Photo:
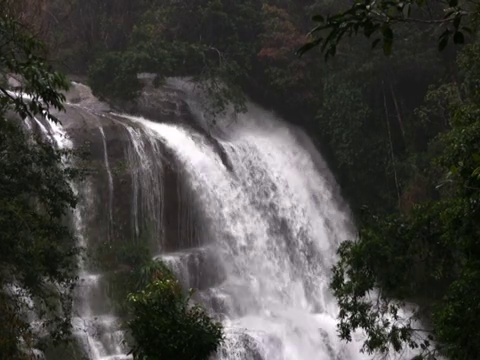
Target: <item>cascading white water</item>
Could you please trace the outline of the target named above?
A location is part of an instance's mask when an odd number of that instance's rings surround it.
[[[79,256],[79,265],[78,283],[74,298],[74,311],[72,319],[73,335],[77,338],[89,360],[130,360],[131,356],[126,356],[126,350],[123,344],[124,333],[120,328],[120,319],[109,312],[102,282],[103,274],[95,274],[88,271],[88,266],[83,256]],[[86,232],[84,219],[84,215],[92,206],[88,203],[91,198],[89,185],[84,185],[80,191],[78,184],[71,184],[74,191],[82,200],[73,213],[73,221],[79,246],[82,250],[88,248],[88,241],[85,237]],[[52,145],[60,149],[68,150],[73,149],[73,144],[68,135],[61,125],[46,119],[43,123],[40,119],[34,118],[36,124],[45,137],[51,141]],[[113,197],[113,182],[108,164],[108,158],[107,149],[105,144],[105,162],[109,177],[109,188]],[[105,139],[103,130],[101,130],[102,138]]]
[[[135,237],[140,236],[140,211],[149,221],[149,231],[157,236],[160,241],[163,239],[163,226],[162,221],[164,208],[162,203],[163,195],[162,177],[163,173],[162,158],[162,154],[158,143],[155,139],[147,137],[141,129],[135,128],[127,124],[123,124],[130,138],[130,146],[128,150],[128,161],[132,178],[132,220]],[[161,245],[157,240],[157,245]]]
[[[108,178],[108,183],[109,195],[108,199],[109,203],[108,205],[109,219],[109,227],[111,226],[113,219],[112,209],[113,205],[113,195],[114,189],[112,172],[110,166],[108,154],[106,138],[105,133],[103,128],[100,124],[99,126],[99,130],[102,138],[103,147],[104,151],[104,158],[105,168],[107,172]]]
[[[186,286],[198,289],[196,298],[224,323],[226,339],[217,355],[217,360],[363,360],[371,357],[361,353],[361,335],[357,334],[354,342],[347,344],[338,339],[336,331],[338,308],[329,290],[330,270],[336,259],[336,250],[340,242],[353,237],[349,213],[336,191],[334,180],[320,155],[303,131],[285,123],[270,113],[250,103],[246,113],[236,115],[235,121],[231,121],[231,113],[219,118],[213,127],[194,94],[185,88],[188,105],[196,121],[195,126],[160,123],[133,116],[99,113],[98,103],[84,85],[77,85],[79,97],[69,110],[79,109],[93,119],[101,137],[100,157],[105,170],[108,193],[108,233],[113,235],[117,221],[130,222],[132,233],[125,236],[135,241],[144,236],[152,238],[161,259],[169,265]],[[80,258],[79,284],[76,292],[73,318],[74,332],[89,360],[128,360],[120,319],[114,313],[105,289],[107,285],[105,274],[91,270],[89,263]],[[192,231],[190,223],[174,222],[174,226],[184,225],[189,229],[175,229],[175,239],[166,239],[165,214],[170,212],[165,181],[167,164],[165,150],[174,161],[178,174],[188,191],[187,206],[200,208],[179,211],[194,217],[201,211],[201,230]],[[90,247],[88,214],[95,213],[95,196],[92,184],[86,182],[81,186],[73,185],[82,200],[73,217],[80,247]],[[110,157],[107,122],[116,124],[125,134],[124,152],[131,189],[124,193],[113,167],[119,159]],[[60,148],[72,148],[72,143],[61,126],[34,119],[38,128]],[[130,219],[116,219],[116,197],[128,198]],[[174,252],[166,253],[165,242],[177,242]],[[194,232],[196,237],[195,242],[181,238]],[[410,354],[401,354],[399,359],[410,359]],[[111,246],[116,246],[115,239],[109,239]],[[175,204],[177,212],[184,205]]]
[[[219,359],[309,360],[314,359],[363,359],[358,342],[347,345],[339,341],[336,334],[336,321],[337,307],[328,289],[329,270],[335,259],[335,251],[341,241],[351,237],[348,213],[342,210],[330,183],[330,175],[319,173],[319,155],[308,151],[300,141],[294,129],[275,118],[272,114],[250,105],[250,110],[239,118],[220,143],[233,167],[231,172],[224,164],[220,156],[205,138],[184,127],[152,122],[138,117],[124,116],[128,120],[139,123],[151,137],[158,138],[173,151],[187,173],[187,182],[198,198],[209,226],[204,237],[210,239],[203,248],[191,249],[173,254],[166,254],[162,257],[182,278],[189,277],[190,258],[210,256],[225,279],[217,285],[199,291],[199,296],[207,306],[222,317],[228,338],[218,355]]]

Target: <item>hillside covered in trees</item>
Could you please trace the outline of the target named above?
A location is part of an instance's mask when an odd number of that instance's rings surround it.
[[[480,357],[480,49],[476,28],[480,6],[474,1],[457,1],[237,0],[67,0],[24,1],[20,4],[3,1],[45,46],[42,53],[54,69],[86,81],[96,96],[120,110],[128,110],[142,91],[139,73],[155,74],[154,85],[161,86],[168,77],[192,77],[208,92],[212,114],[220,114],[232,103],[239,112],[244,111],[247,98],[275,111],[292,123],[306,130],[327,159],[354,214],[359,236],[343,243],[339,250],[339,262],[333,269],[331,287],[340,307],[339,335],[345,340],[352,340],[352,330],[363,329],[368,334],[363,348],[367,353],[398,351],[405,347],[419,348],[426,360],[446,355],[449,359],[472,360]],[[12,66],[8,47],[2,46],[0,69],[3,73],[25,71]],[[75,199],[61,180],[59,191],[65,198],[55,199],[63,209],[74,205]],[[400,304],[415,303],[418,307],[409,320],[398,323]],[[4,230],[11,214],[0,213],[2,239],[13,239],[12,233]],[[65,89],[64,78],[52,79],[54,84],[40,82],[34,92],[43,87]],[[37,157],[43,154],[6,141],[0,144],[0,152],[4,144]],[[3,113],[13,110],[25,115],[13,102],[3,106]],[[0,128],[0,140],[14,130]],[[8,31],[7,16],[0,24],[0,30]],[[62,238],[70,236],[64,228],[59,228]],[[71,173],[56,175],[67,181]],[[60,161],[60,154],[54,154],[56,163]],[[414,320],[423,320],[421,329]],[[12,203],[7,196],[0,201]]]
[[[135,74],[142,72],[157,74],[159,84],[167,76],[190,76],[200,79],[214,79],[218,81],[207,85],[213,96],[213,105],[222,108],[226,101],[233,101],[241,107],[243,93],[257,101],[289,117],[291,121],[309,128],[329,153],[346,193],[357,209],[363,205],[389,211],[396,207],[409,208],[422,181],[412,179],[409,173],[413,164],[407,160],[409,153],[423,153],[431,139],[448,126],[445,122],[430,120],[434,123],[426,127],[426,119],[418,120],[419,108],[426,105],[427,94],[444,81],[463,81],[456,63],[458,48],[450,47],[439,54],[437,47],[438,27],[419,24],[398,27],[393,56],[385,57],[382,51],[370,51],[370,41],[357,37],[340,45],[335,59],[326,63],[318,48],[300,58],[295,52],[308,41],[306,35],[313,25],[312,14],[333,14],[347,8],[349,1],[294,2],[290,1],[227,1],[161,2],[141,1],[133,3],[128,1],[77,2],[47,2],[42,27],[46,28],[53,61],[68,74],[89,75],[89,83],[97,95],[115,101],[131,100],[141,88]]]

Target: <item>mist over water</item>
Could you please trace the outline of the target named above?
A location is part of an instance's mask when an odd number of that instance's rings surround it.
[[[341,242],[354,236],[349,212],[340,196],[334,179],[321,156],[303,131],[286,123],[271,113],[249,102],[247,112],[235,115],[228,111],[212,121],[204,110],[201,97],[185,82],[173,79],[169,85],[183,92],[195,123],[162,123],[136,116],[103,112],[85,86],[76,84],[76,89],[84,97],[68,107],[68,111],[80,111],[94,118],[104,170],[106,218],[108,234],[112,235],[118,219],[118,198],[128,199],[132,242],[141,235],[143,223],[153,224],[153,241],[157,258],[167,263],[186,287],[197,289],[195,297],[218,319],[224,323],[226,340],[216,356],[218,360],[353,360],[372,358],[360,352],[362,336],[357,334],[355,341],[348,344],[339,340],[336,331],[338,308],[329,289],[330,270],[336,259],[336,250]],[[81,260],[73,323],[76,336],[90,360],[116,360],[129,359],[120,320],[112,311],[105,276]],[[126,144],[123,149],[130,181],[129,191],[119,190],[114,168],[107,124],[114,123],[123,131]],[[77,188],[83,200],[74,215],[74,223],[81,246],[89,248],[87,217],[96,211],[95,192],[88,181]],[[167,157],[175,163],[177,174],[188,194],[177,195],[187,202],[173,211],[170,207],[171,190],[166,181]],[[188,218],[176,231],[178,239],[168,239],[172,230],[166,228],[165,219],[176,215]],[[73,146],[64,137],[65,130],[58,126],[56,133],[45,129],[63,147]],[[193,226],[195,216],[202,226]],[[194,240],[184,238],[195,234]]]
[[[147,136],[157,139],[170,149],[185,171],[188,184],[197,197],[207,223],[202,246],[161,256],[189,286],[190,271],[199,271],[192,264],[192,258],[202,267],[214,266],[216,272],[204,271],[217,279],[212,279],[212,286],[199,290],[199,298],[224,321],[227,340],[218,355],[218,359],[361,359],[359,347],[356,343],[348,345],[339,341],[336,334],[336,305],[328,288],[331,268],[336,258],[335,252],[340,242],[352,237],[349,215],[339,196],[332,178],[321,157],[301,131],[284,123],[272,114],[248,103],[248,111],[232,121],[229,114],[217,117],[215,128],[205,129],[212,134],[222,134],[216,139],[226,157],[227,162],[205,136],[184,126],[159,123],[127,115],[121,116],[145,128]],[[190,99],[189,105],[201,125],[208,126],[201,104]]]

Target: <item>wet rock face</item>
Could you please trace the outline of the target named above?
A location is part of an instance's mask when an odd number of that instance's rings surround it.
[[[182,91],[165,86],[159,87],[155,87],[148,83],[143,89],[139,97],[131,104],[126,105],[123,110],[131,114],[142,116],[156,122],[180,124],[193,124],[192,117],[187,104],[183,99],[184,95]]]
[[[77,150],[85,157],[82,166],[86,167],[90,194],[83,194],[89,197],[87,230],[89,245],[109,242],[126,243],[143,239],[153,253],[175,251],[196,246],[201,242],[200,235],[201,214],[196,209],[195,201],[189,192],[176,161],[161,142],[148,136],[138,124],[116,115],[108,105],[97,100],[88,87],[76,83],[68,93],[66,111],[55,114],[60,120]],[[127,106],[125,110],[157,122],[165,122],[194,127],[194,121],[186,103],[182,100],[183,92],[165,87],[157,88],[146,87],[136,104]]]
[[[220,154],[222,150],[210,135],[196,123],[181,91],[172,89],[147,87],[135,104],[127,104],[123,110],[115,109],[95,98],[88,87],[76,83],[67,94],[67,104],[64,112],[58,112],[54,114],[60,121],[74,150],[79,154],[78,165],[86,171],[85,180],[75,185],[80,200],[77,210],[81,215],[74,214],[74,225],[78,236],[84,239],[87,258],[81,269],[80,281],[74,301],[74,327],[80,353],[75,349],[61,349],[47,354],[47,360],[59,360],[67,357],[74,358],[76,353],[89,354],[92,349],[99,352],[102,357],[114,356],[119,359],[127,359],[125,349],[116,346],[123,312],[122,303],[134,285],[130,284],[134,267],[143,262],[146,256],[153,256],[167,262],[186,288],[196,288],[199,292],[223,282],[221,267],[205,244],[210,240],[207,234],[208,222],[200,207],[198,195],[188,182],[188,174],[178,158],[163,142],[135,119],[121,114],[128,113],[147,118],[153,122],[174,124],[183,127],[188,127]],[[41,118],[47,129],[49,122]],[[88,358],[99,358],[88,354]]]
[[[73,82],[72,81],[72,85],[68,92],[65,93],[67,103],[74,104],[83,108],[95,112],[99,112],[103,111],[106,112],[111,110],[111,107],[107,104],[99,100],[93,95],[91,90],[89,87],[79,83]]]
[[[125,242],[141,238],[148,238],[150,250],[155,253],[176,251],[201,245],[204,240],[201,238],[205,221],[193,195],[185,182],[184,170],[177,164],[176,160],[160,140],[156,140],[146,134],[139,125],[115,114],[120,113],[128,113],[143,117],[155,122],[170,123],[190,128],[206,139],[219,155],[227,169],[232,167],[220,144],[195,119],[186,102],[186,95],[182,91],[168,85],[157,87],[148,82],[134,103],[124,104],[122,109],[113,109],[107,104],[95,98],[88,87],[75,83],[66,95],[67,101],[66,112],[56,114],[72,140],[76,149],[86,153],[86,165],[90,176],[92,207],[89,217],[90,241],[94,243],[100,243],[111,240]]]

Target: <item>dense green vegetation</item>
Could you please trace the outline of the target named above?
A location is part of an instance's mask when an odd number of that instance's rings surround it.
[[[61,164],[69,154],[55,148],[43,137],[25,133],[21,125],[21,119],[39,114],[48,114],[51,107],[62,109],[63,95],[59,92],[67,87],[66,79],[46,65],[44,47],[19,20],[11,2],[4,0],[0,2],[0,76],[2,80],[0,87],[0,287],[0,351],[2,358],[16,359],[31,358],[30,350],[36,340],[30,320],[25,316],[31,300],[35,305],[36,315],[42,320],[45,328],[50,332],[52,340],[59,341],[67,337],[70,329],[71,293],[75,282],[76,252],[75,240],[64,218],[68,211],[75,206],[76,199],[69,183],[77,174],[76,170]],[[22,86],[18,91],[30,96],[31,100],[7,92],[6,79],[10,73],[22,78]]]
[[[434,357],[438,354],[454,359],[475,359],[480,353],[480,334],[478,324],[478,283],[480,271],[479,218],[480,173],[478,71],[480,48],[473,39],[472,43],[465,47],[458,56],[456,76],[453,81],[443,81],[429,88],[423,105],[414,110],[415,119],[430,131],[437,129],[423,152],[407,149],[404,163],[415,168],[403,177],[412,181],[422,178],[423,196],[406,209],[399,208],[389,214],[365,216],[362,221],[358,240],[343,243],[339,251],[340,261],[334,268],[332,288],[341,308],[339,330],[342,338],[350,340],[352,331],[361,328],[368,334],[363,348],[370,353],[377,351],[388,352],[390,347],[399,352],[403,346],[422,349],[423,357]],[[470,27],[460,27],[462,20],[475,28],[478,9],[470,2],[449,1],[434,8],[434,12],[446,6],[442,19],[411,17],[411,10],[421,14],[426,4],[419,2],[357,1],[347,11],[327,18],[317,17],[324,24],[315,28],[314,32],[327,32],[326,39],[320,36],[304,47],[301,52],[319,45],[327,57],[332,56],[343,35],[355,36],[361,28],[367,38],[380,29],[383,35],[384,52],[390,54],[395,33],[390,26],[400,23],[421,22],[425,24],[438,23],[445,27],[439,38],[439,51],[444,49],[450,36],[456,44],[463,44],[466,40],[461,30],[472,32]],[[413,301],[420,305],[419,313],[401,314],[399,310],[400,301]],[[418,324],[415,319],[422,319],[426,327]]]
[[[442,31],[439,36],[438,48],[443,51],[451,38],[455,44],[465,44],[465,33],[472,34],[472,29],[468,23],[466,27],[465,22],[471,22],[476,15],[478,4],[475,0],[460,1],[456,0],[448,0],[436,2],[431,2],[423,0],[414,0],[394,1],[384,0],[378,1],[361,0],[352,2],[349,8],[335,14],[316,15],[311,19],[320,24],[311,30],[310,34],[314,38],[297,51],[301,54],[319,45],[327,58],[335,55],[337,46],[344,37],[350,37],[362,34],[369,39],[373,37],[372,48],[376,47],[379,43],[383,43],[383,50],[386,55],[391,55],[395,38],[394,31],[399,24],[433,24],[440,25]]]
[[[367,331],[366,352],[400,350],[403,346],[420,347],[425,355],[446,354],[452,359],[476,359],[480,351],[479,298],[480,262],[479,246],[480,134],[479,112],[480,52],[476,32],[479,5],[474,1],[385,0],[381,1],[205,0],[130,1],[126,0],[44,0],[31,26],[35,29],[48,29],[43,36],[59,69],[80,75],[87,75],[95,94],[118,105],[134,99],[142,89],[136,73],[149,72],[156,74],[158,86],[167,76],[191,76],[201,81],[212,96],[213,111],[219,111],[231,100],[241,110],[245,95],[279,112],[292,122],[306,128],[325,153],[356,216],[359,230],[358,238],[343,244],[339,250],[340,260],[333,272],[332,288],[341,308],[339,333],[348,341],[353,330],[361,328]],[[62,88],[63,78],[44,66],[43,57],[27,56],[38,53],[37,42],[28,36],[7,41],[0,54],[0,71],[24,74],[31,93],[45,99],[47,106],[61,106],[61,99],[55,89]],[[24,117],[29,112],[43,112],[45,104],[38,101],[25,102],[8,96],[2,96],[2,114],[13,110]],[[139,293],[130,297],[141,299],[146,306],[161,306],[159,294],[174,289],[163,283],[151,283],[147,288],[148,297]],[[16,135],[5,137],[17,153],[35,154],[26,156],[25,167],[45,147],[33,147]],[[398,317],[398,304],[409,301],[420,305],[419,310],[405,319]],[[0,37],[11,33],[12,17],[2,16]],[[11,131],[22,134],[3,121],[2,136]],[[410,320],[422,316],[425,329],[420,329]],[[56,153],[44,170],[49,172],[60,156]],[[18,186],[38,191],[38,187],[28,188],[22,178]],[[58,181],[58,191],[67,189]],[[303,36],[314,26],[309,38]],[[60,204],[71,206],[60,197]],[[15,196],[7,201],[21,201]],[[147,310],[138,308],[139,316]],[[154,325],[143,321],[140,326]]]
[[[110,244],[99,244],[89,256],[109,280],[109,294],[112,300],[113,310],[125,318],[125,326],[131,339],[131,353],[135,359],[144,360],[168,359],[191,360],[206,360],[214,353],[223,340],[223,330],[221,324],[214,321],[205,310],[192,299],[194,289],[184,289],[169,268],[159,260],[152,261],[153,254],[148,250],[148,242],[149,236],[143,236],[134,243],[130,239],[124,244],[118,240],[113,250]]]
[[[310,14],[334,12],[344,8],[349,1],[327,1],[251,0],[246,2],[203,0],[193,2],[181,1],[149,2],[107,1],[99,2],[71,1],[67,7],[51,0],[49,12],[71,15],[49,18],[46,12],[46,21],[52,29],[51,44],[58,61],[70,72],[89,75],[89,82],[96,94],[119,104],[132,99],[142,88],[135,75],[138,71],[156,73],[159,85],[165,76],[190,76],[208,81],[204,85],[212,95],[214,108],[220,110],[231,99],[241,108],[245,93],[255,100],[281,113],[309,130],[322,145],[336,171],[346,195],[357,209],[366,204],[384,210],[396,207],[407,170],[398,164],[405,157],[407,147],[424,150],[427,143],[440,130],[417,126],[413,110],[421,104],[429,85],[442,78],[456,73],[452,67],[455,55],[451,49],[442,55],[438,55],[436,39],[432,41],[431,31],[422,31],[418,23],[401,28],[394,58],[386,60],[382,54],[365,51],[365,43],[357,40],[344,43],[340,48],[341,56],[326,65],[314,52],[300,58],[294,54],[306,41],[305,35],[311,26]]]
[[[71,212],[76,206],[77,198],[70,184],[80,180],[80,171],[72,166],[78,158],[70,149],[59,149],[53,141],[44,134],[26,130],[22,121],[36,118],[58,123],[50,109],[63,110],[65,98],[62,91],[69,89],[65,76],[57,72],[49,65],[47,48],[35,32],[45,25],[37,16],[41,13],[37,3],[0,0],[0,289],[0,358],[19,360],[37,358],[34,348],[48,349],[71,340],[72,293],[77,281],[77,266],[80,252],[69,222]],[[191,305],[190,296],[186,295],[169,270],[160,263],[150,264],[151,254],[141,245],[117,249],[116,264],[109,262],[108,254],[101,252],[91,260],[103,261],[103,270],[112,270],[122,266],[129,270],[121,272],[121,284],[111,283],[119,296],[118,305],[126,307],[131,321],[129,325],[136,344],[132,354],[137,359],[171,359],[206,359],[222,341],[222,327],[216,323],[198,306]],[[135,291],[128,298],[130,306],[126,306],[128,291]],[[180,346],[184,353],[184,357],[177,357]],[[13,79],[15,89],[8,83]],[[31,13],[24,11],[24,7],[30,8]]]
[[[144,272],[148,275],[147,283],[144,288],[134,293],[129,294],[128,301],[132,315],[128,325],[136,342],[132,352],[135,359],[152,360],[168,359],[191,360],[207,360],[214,353],[223,340],[222,326],[212,320],[202,307],[198,305],[192,305],[191,300],[192,290],[188,295],[170,270],[163,264],[158,261],[144,268]]]
[[[89,73],[89,81],[97,95],[118,102],[132,100],[141,89],[135,73],[150,72],[157,74],[158,85],[166,76],[192,76],[203,81],[218,110],[232,99],[241,106],[244,92],[257,101],[280,112],[292,121],[306,128],[323,148],[356,215],[360,231],[358,239],[344,244],[340,250],[340,262],[334,269],[332,287],[341,307],[340,335],[347,340],[354,328],[365,328],[369,336],[365,346],[366,351],[385,351],[391,344],[396,351],[405,345],[425,347],[425,353],[432,353],[431,338],[436,339],[439,350],[455,359],[475,359],[478,343],[474,286],[477,276],[478,200],[477,77],[478,49],[475,32],[478,5],[473,1],[322,1],[252,0],[243,2],[223,0],[153,2],[139,1],[70,2],[68,8],[52,0],[56,13],[72,13],[70,20],[55,22],[54,40],[68,44],[55,53],[72,72]],[[393,300],[416,302],[427,325],[424,340],[415,342],[416,334],[411,323],[388,320],[384,315],[396,316],[397,305]],[[318,25],[307,40],[304,36],[312,26],[310,17],[316,14],[313,21]],[[379,302],[369,302],[373,289],[378,289]],[[447,47],[448,42],[457,44],[468,43],[465,48]],[[299,58],[293,54],[297,49],[310,51]],[[382,44],[383,52],[368,49]],[[322,59],[337,54],[327,64]]]

